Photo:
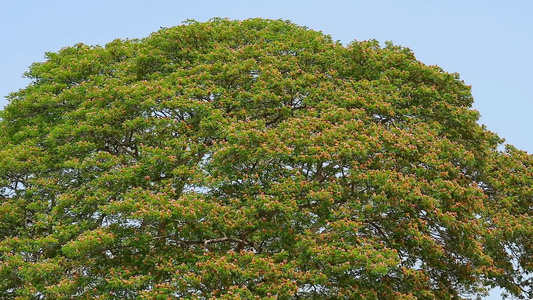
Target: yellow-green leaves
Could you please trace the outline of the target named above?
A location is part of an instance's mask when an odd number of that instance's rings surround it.
[[[80,44],[47,54],[47,61],[32,65],[27,75],[34,80],[28,87],[12,94],[0,122],[0,299],[70,299],[74,298],[139,299],[459,299],[462,295],[482,293],[487,286],[499,286],[524,299],[530,297],[531,247],[532,157],[511,147],[503,153],[496,149],[502,140],[476,123],[480,114],[473,110],[470,89],[456,75],[417,61],[409,49],[376,41],[354,42],[346,47],[319,32],[284,21],[253,19],[242,21],[216,19],[163,29],[141,40],[116,40],[100,48]]]

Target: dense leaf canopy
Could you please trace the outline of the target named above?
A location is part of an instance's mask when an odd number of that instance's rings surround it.
[[[102,47],[79,44],[46,55],[46,61],[33,64],[26,75],[34,80],[25,89],[12,93],[0,119],[0,299],[21,299],[168,299],[460,299],[498,285],[516,297],[531,298],[533,157],[510,146],[501,152],[502,139],[479,125],[470,90],[456,75],[417,61],[410,50],[389,43],[382,47],[377,41],[353,42],[346,47],[321,33],[283,21],[252,19],[240,22],[216,19],[203,23],[191,21],[179,27],[165,28],[141,40],[116,40]]]

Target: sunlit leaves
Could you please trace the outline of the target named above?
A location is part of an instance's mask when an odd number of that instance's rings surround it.
[[[100,48],[80,44],[47,54],[46,61],[32,65],[27,75],[34,81],[26,88],[10,95],[0,123],[0,299],[140,298],[155,299],[453,299],[483,292],[487,286],[501,286],[516,296],[527,298],[531,279],[531,234],[532,158],[527,154],[511,147],[504,153],[497,150],[502,140],[476,123],[480,114],[473,110],[470,89],[455,75],[417,61],[409,49],[388,43],[383,47],[376,41],[354,42],[345,47],[321,33],[283,21],[253,19],[240,22],[218,19],[203,23],[191,21],[186,25],[163,29],[142,40],[116,40]]]

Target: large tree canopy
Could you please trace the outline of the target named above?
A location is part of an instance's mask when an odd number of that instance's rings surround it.
[[[411,50],[390,44],[383,47],[376,41],[354,42],[345,46],[321,33],[283,21],[252,19],[243,22],[215,19],[205,23],[191,21],[182,26],[163,29],[141,40],[115,40],[104,47],[79,44],[46,55],[46,61],[33,64],[26,75],[34,80],[25,89],[12,93],[0,119],[0,299],[89,299],[172,298],[195,299],[460,299],[498,285],[514,296],[528,299],[531,295],[533,157],[510,146],[500,151],[501,139],[478,124],[470,88],[455,75],[417,61]]]

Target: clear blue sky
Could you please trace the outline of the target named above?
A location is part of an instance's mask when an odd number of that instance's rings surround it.
[[[387,1],[373,0],[364,1],[320,0],[265,0],[261,1],[199,0],[180,1],[160,0],[143,1],[133,0],[95,0],[87,1],[47,0],[0,0],[0,97],[26,86],[29,81],[20,77],[32,62],[43,60],[44,51],[55,51],[78,42],[103,45],[116,38],[138,38],[146,36],[162,27],[169,27],[181,24],[186,19],[205,21],[213,17],[227,17],[233,19],[243,19],[256,17],[291,20],[297,24],[321,31],[344,43],[354,40],[376,39],[380,41],[389,41],[411,48],[419,60],[427,64],[436,64],[450,72],[458,72],[466,83],[473,86],[474,106],[483,115],[480,122],[518,148],[533,153],[532,131],[533,127],[533,94],[531,90],[533,84],[533,1],[529,0],[391,0]],[[0,107],[7,102],[2,97]],[[501,299],[498,295],[486,299]]]

